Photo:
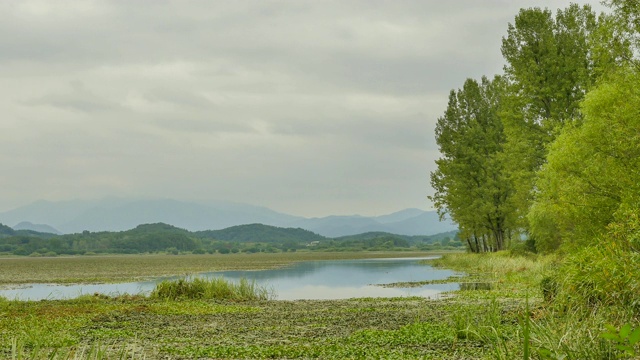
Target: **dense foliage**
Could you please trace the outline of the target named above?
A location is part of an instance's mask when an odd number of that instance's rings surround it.
[[[498,115],[504,83],[500,77],[491,81],[484,77],[480,83],[470,79],[465,82],[463,89],[450,92],[449,104],[444,116],[439,119],[436,129],[437,142],[443,157],[436,161],[438,169],[431,174],[431,183],[436,192],[431,198],[442,216],[447,213],[458,223],[463,237],[467,239],[468,248],[476,252],[505,249],[506,238],[510,235],[510,215],[508,199],[512,190],[506,176],[502,154],[505,137],[502,124]]]
[[[566,127],[549,149],[547,161],[538,174],[536,200],[529,214],[532,232],[541,248],[548,251],[555,250],[563,244],[569,247],[584,247],[598,242],[610,232],[609,226],[620,221],[624,222],[631,214],[637,213],[640,203],[640,117],[638,113],[640,102],[640,75],[636,69],[626,68],[611,76],[587,95],[582,107],[584,122],[579,126]]]
[[[477,252],[511,249],[510,254],[550,253],[556,257],[540,282],[548,310],[537,322],[551,324],[544,330],[564,339],[577,334],[588,341],[582,348],[603,348],[592,334],[604,331],[608,323],[621,327],[620,333],[608,327],[607,337],[633,350],[626,355],[635,355],[629,336],[631,328],[640,326],[639,280],[636,273],[640,262],[640,62],[640,3],[636,0],[610,0],[611,14],[596,15],[589,6],[572,5],[555,13],[537,8],[521,9],[502,40],[502,53],[506,61],[503,75],[496,77],[505,85],[492,87],[498,92],[495,97],[482,96],[490,84],[484,77],[481,85],[468,79],[461,90],[452,91],[446,112],[438,121],[436,133],[442,156],[432,177],[435,193],[432,199],[442,214],[449,214],[460,226],[462,235],[470,251]],[[538,352],[539,358],[620,358],[613,352],[578,353],[570,346],[558,346],[551,337],[541,341],[548,350]],[[505,219],[503,230],[509,241],[501,242],[490,223],[497,213]],[[490,238],[489,247],[475,245],[476,238]]]
[[[581,247],[595,242],[607,233],[610,224],[639,209],[631,198],[638,193],[638,113],[637,63],[632,57],[637,31],[638,8],[634,1],[612,1],[615,13],[597,15],[590,7],[573,4],[555,13],[537,8],[521,9],[502,40],[502,53],[506,61],[505,73],[491,81],[484,77],[480,83],[467,79],[462,89],[451,92],[447,109],[437,123],[436,136],[442,156],[430,178],[436,193],[431,198],[441,214],[449,214],[460,226],[462,236],[470,250],[476,252],[494,251],[509,248],[511,240],[530,239],[540,251],[555,251],[563,244]]]

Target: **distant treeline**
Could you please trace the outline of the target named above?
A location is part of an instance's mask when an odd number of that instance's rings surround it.
[[[407,236],[378,232],[368,233],[331,239],[300,228],[281,228],[259,224],[241,225],[219,230],[210,230],[193,232],[162,223],[140,225],[134,229],[118,232],[85,232],[75,234],[59,235],[23,230],[15,230],[0,223],[0,255],[41,256],[100,254],[121,254],[166,253],[180,254],[229,253],[284,252],[305,249],[315,251],[401,250],[406,249],[450,249],[464,246],[459,240],[455,231],[431,236]]]

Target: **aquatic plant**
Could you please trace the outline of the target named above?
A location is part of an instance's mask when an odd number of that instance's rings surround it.
[[[204,299],[227,300],[238,301],[261,300],[268,300],[274,298],[273,291],[266,287],[258,285],[255,281],[250,281],[245,278],[240,279],[238,283],[231,282],[221,278],[212,278],[208,279],[200,278],[194,278],[192,279],[166,280],[158,283],[149,296],[153,299],[166,299],[170,300],[189,299]]]

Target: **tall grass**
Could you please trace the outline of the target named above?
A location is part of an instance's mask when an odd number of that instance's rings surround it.
[[[211,278],[209,279],[197,278],[191,279],[167,280],[158,283],[150,295],[151,298],[158,299],[176,300],[183,299],[209,299],[239,301],[260,300],[266,300],[273,299],[275,296],[272,290],[266,287],[258,285],[255,281],[250,281],[245,278],[240,279],[238,283],[231,282],[221,278]]]
[[[480,339],[492,349],[492,359],[524,358],[577,360],[600,359],[636,359],[635,355],[640,353],[640,329],[634,337],[623,330],[640,326],[640,278],[637,272],[640,256],[637,252],[622,251],[614,247],[594,246],[563,257],[533,255],[513,256],[507,252],[486,254],[451,254],[429,262],[433,265],[450,268],[467,274],[461,281],[494,281],[493,290],[484,293],[464,291],[457,294],[460,306],[452,312],[454,326],[458,331],[459,337],[474,337]],[[612,328],[621,330],[615,339],[602,335]],[[508,314],[514,311],[517,315],[516,327],[511,326]],[[503,304],[497,307],[496,296]],[[508,303],[507,297],[516,301]]]
[[[638,358],[627,354],[638,350],[638,343],[630,340],[625,351],[622,345],[604,336],[608,329],[637,327],[640,322],[640,278],[637,273],[640,262],[640,254],[617,246],[613,241],[607,244],[597,244],[577,251],[564,257],[562,264],[542,283],[544,291],[549,294],[545,296],[546,314],[532,324],[533,339],[546,359],[564,358],[569,359],[623,359]],[[629,341],[622,336],[620,342]],[[640,337],[640,331],[636,336]]]
[[[476,254],[466,253],[446,254],[440,258],[426,261],[432,266],[445,268],[463,272],[467,275],[465,280],[474,280],[495,282],[503,288],[511,290],[515,287],[525,291],[532,288],[536,291],[541,281],[553,273],[558,266],[557,257],[552,255],[543,256],[532,254],[525,256],[514,256],[507,252]]]
[[[557,285],[555,297],[555,302],[565,307],[572,308],[592,308],[605,307],[612,311],[620,313],[625,317],[632,313],[640,316],[640,279],[637,268],[640,264],[640,253],[632,251],[627,251],[611,246],[590,246],[566,257],[566,261],[555,275],[554,280]]]
[[[117,348],[99,343],[73,348],[48,348],[37,346],[31,348],[26,346],[25,342],[14,338],[11,343],[10,355],[7,355],[9,359],[14,360],[96,360],[100,360],[115,359],[119,360],[138,359],[145,359],[146,357],[144,353],[133,346],[118,346]]]

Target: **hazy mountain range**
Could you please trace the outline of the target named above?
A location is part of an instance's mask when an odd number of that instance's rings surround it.
[[[329,237],[337,237],[375,231],[381,231],[404,235],[429,235],[454,230],[458,227],[449,221],[439,222],[436,211],[425,211],[418,209],[407,209],[390,214],[376,217],[355,216],[331,216],[320,218],[306,218],[277,212],[267,208],[245,204],[222,202],[196,203],[165,199],[143,200],[132,200],[113,198],[90,201],[82,200],[53,202],[47,201],[39,201],[0,214],[0,223],[9,225],[16,229],[31,230],[54,233],[75,233],[85,231],[121,231],[133,228],[140,224],[162,222],[192,231],[216,230],[238,225],[258,223],[272,226],[302,228]]]

